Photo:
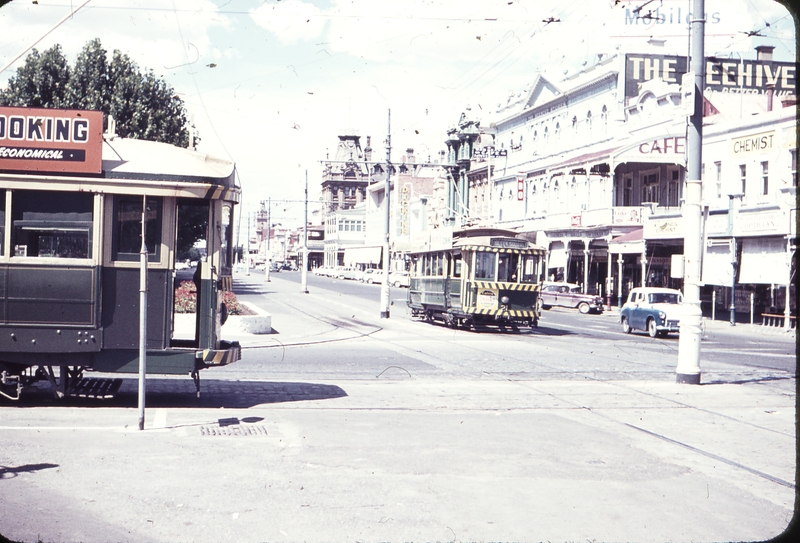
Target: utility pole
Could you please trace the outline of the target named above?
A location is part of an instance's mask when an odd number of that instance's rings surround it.
[[[690,35],[691,43],[691,60],[690,69],[694,76],[694,109],[687,127],[687,164],[686,197],[683,210],[684,246],[684,295],[683,300],[684,310],[680,324],[678,360],[676,371],[676,379],[677,383],[700,384],[700,368],[699,364],[702,329],[702,314],[700,300],[700,277],[702,250],[700,234],[702,230],[701,213],[701,187],[703,100],[703,92],[705,76],[704,31],[704,0],[693,0]]]
[[[248,212],[247,239],[245,250],[245,263],[246,261],[245,268],[246,272],[245,275],[248,276],[250,275],[250,229],[251,219],[250,212]]]
[[[308,260],[308,246],[307,242],[308,238],[308,233],[307,229],[308,221],[308,175],[306,169],[305,174],[304,222],[303,229],[302,263],[301,282],[301,292],[306,294],[309,292],[307,286]]]
[[[138,408],[139,412],[138,423],[139,430],[143,430],[145,422],[146,373],[146,365],[147,358],[146,354],[147,342],[147,271],[148,251],[146,245],[146,225],[147,213],[146,196],[143,196],[142,205],[143,206],[141,219],[142,223],[141,230],[140,263],[140,298],[139,339],[139,364],[138,387]],[[66,379],[63,375],[61,379]]]
[[[381,309],[380,318],[389,318],[390,314],[389,310],[390,304],[389,281],[390,251],[390,201],[391,183],[390,179],[391,159],[391,112],[389,108],[388,113],[386,148],[386,166],[385,189],[385,197],[384,202],[385,206],[384,229],[385,238],[383,245],[383,278],[381,292]]]
[[[271,228],[271,197],[269,197],[267,205],[267,231],[266,248],[266,252],[265,281],[270,283],[270,270],[272,261],[271,256],[270,248]]]

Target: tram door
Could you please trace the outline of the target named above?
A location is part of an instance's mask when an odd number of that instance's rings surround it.
[[[209,212],[209,201],[194,199],[181,199],[177,200],[176,219],[175,263],[188,261],[196,262],[196,268],[187,270],[192,274],[176,272],[175,289],[180,288],[182,282],[190,277],[196,289],[194,341],[198,342],[200,337],[208,334],[207,326],[202,325],[202,316],[207,312],[209,292],[207,292],[210,279],[210,266],[208,236]]]

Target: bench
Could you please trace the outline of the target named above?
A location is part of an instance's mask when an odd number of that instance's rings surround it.
[[[778,314],[762,313],[762,326],[780,327],[784,327],[786,315]],[[794,329],[796,325],[796,316],[790,316],[790,328]]]

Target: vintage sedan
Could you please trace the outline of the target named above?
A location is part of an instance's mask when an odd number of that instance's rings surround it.
[[[650,337],[663,337],[672,332],[678,332],[681,315],[682,303],[682,295],[680,291],[672,289],[649,287],[639,287],[631,290],[620,314],[620,322],[625,333],[631,333],[634,329],[647,331]]]
[[[544,282],[540,291],[539,300],[540,309],[549,309],[554,306],[577,308],[582,315],[591,312],[602,313],[604,308],[603,302],[600,296],[585,294],[580,292],[580,286],[572,283],[552,282]]]

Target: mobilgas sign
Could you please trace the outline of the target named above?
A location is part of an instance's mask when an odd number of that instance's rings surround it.
[[[0,107],[0,170],[11,171],[65,172],[76,173],[102,173],[102,135],[103,113],[98,111],[87,111],[7,107]]]
[[[796,65],[792,62],[781,62],[769,60],[725,59],[707,57],[705,69],[706,74],[704,90],[729,93],[766,93],[768,85],[774,85],[775,97],[796,93]],[[625,97],[634,97],[638,95],[640,84],[653,79],[660,79],[668,83],[681,84],[681,75],[687,72],[687,58],[683,56],[628,54],[626,58],[625,81]]]

